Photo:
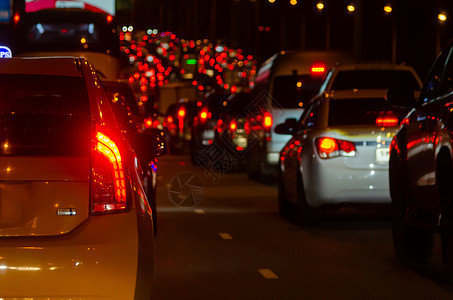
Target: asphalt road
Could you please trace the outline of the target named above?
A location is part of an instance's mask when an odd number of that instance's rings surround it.
[[[327,216],[318,227],[306,228],[299,227],[283,219],[277,212],[277,186],[262,184],[248,179],[245,173],[221,174],[212,174],[207,170],[193,167],[188,156],[169,156],[159,159],[158,220],[159,226],[156,238],[153,292],[154,299],[428,299],[453,299],[453,287],[445,284],[441,279],[442,266],[438,236],[433,256],[425,265],[404,265],[396,259],[393,251],[390,222],[385,214],[355,211],[347,209],[338,214]]]

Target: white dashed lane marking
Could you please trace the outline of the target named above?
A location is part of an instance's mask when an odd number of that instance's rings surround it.
[[[219,233],[220,237],[225,240],[231,240],[233,239],[231,235],[227,233]]]
[[[258,272],[266,279],[278,279],[279,277],[273,272],[269,269],[258,269]]]

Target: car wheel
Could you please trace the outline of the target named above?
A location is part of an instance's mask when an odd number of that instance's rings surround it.
[[[296,217],[296,221],[299,225],[306,226],[310,226],[317,225],[320,220],[320,212],[318,208],[314,208],[309,206],[306,200],[305,190],[303,185],[302,176],[300,172],[298,167],[297,174],[297,198]]]
[[[389,172],[390,176],[390,187],[392,199],[392,231],[394,250],[397,257],[402,261],[415,261],[420,262],[425,260],[432,254],[434,243],[434,234],[426,230],[411,227],[407,224],[406,217],[407,206],[406,195],[407,186],[402,169],[399,165],[396,155],[392,155],[390,161],[390,168]]]

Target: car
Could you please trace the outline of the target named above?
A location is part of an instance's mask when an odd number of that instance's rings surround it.
[[[98,12],[80,8],[70,7],[60,7],[58,8],[51,8],[17,14],[17,19],[13,20],[11,30],[13,49],[15,56],[33,57],[72,56],[86,57],[92,63],[101,79],[114,80],[120,78],[122,69],[127,63],[126,58],[121,55],[119,41],[117,33],[117,26],[115,17],[106,13]]]
[[[137,154],[142,171],[141,178],[143,187],[152,210],[154,232],[157,233],[157,207],[156,202],[157,180],[157,169],[158,163],[156,157],[151,156],[147,153],[141,153],[140,143],[144,135],[156,135],[165,138],[165,132],[148,125],[149,118],[145,118],[139,109],[137,100],[130,85],[127,80],[105,81],[103,79],[102,84],[110,101],[120,128],[131,146],[133,147]]]
[[[388,178],[389,145],[407,111],[403,108],[398,109],[393,107],[385,100],[386,90],[362,90],[344,90],[314,98],[299,120],[287,119],[285,123],[277,125],[275,132],[293,136],[280,152],[278,186],[278,202],[281,215],[302,225],[313,225],[319,223],[321,210],[338,208],[347,205],[390,205]]]
[[[65,298],[150,299],[153,264],[153,249],[154,243],[152,213],[140,180],[140,166],[136,155],[118,127],[111,106],[93,66],[83,58],[70,57],[48,58],[0,58],[0,88],[2,95],[0,110],[2,124],[0,166],[1,207],[0,212],[0,298]],[[166,150],[165,142],[159,136],[144,136],[141,144],[151,156],[163,155]]]
[[[257,74],[251,94],[251,104],[247,109],[249,122],[251,130],[249,137],[250,148],[248,152],[248,160],[247,172],[250,178],[260,179],[275,178],[278,173],[278,165],[279,153],[289,138],[283,135],[275,135],[274,130],[276,125],[288,118],[298,118],[311,98],[317,95],[327,71],[339,63],[352,63],[356,61],[352,54],[334,51],[304,51],[282,51],[270,58],[262,64]]]
[[[197,102],[184,99],[180,102],[174,103],[168,106],[166,113],[166,119],[164,123],[165,127],[168,132],[169,138],[168,145],[169,143],[169,150],[171,154],[186,154],[190,153],[190,145],[193,122],[198,110]]]
[[[191,160],[193,164],[198,165],[202,155],[203,151],[213,143],[215,138],[215,129],[220,119],[220,113],[229,94],[214,92],[197,101],[197,112],[194,117],[193,121],[190,145],[190,150]]]
[[[230,95],[223,104],[223,108],[220,112],[220,116],[219,121],[216,127],[216,133],[214,142],[227,151],[234,162],[232,171],[239,171],[246,170],[247,164],[247,152],[249,149],[249,139],[250,129],[249,122],[247,119],[247,109],[251,102],[251,97],[249,92],[238,92]]]
[[[440,234],[445,278],[451,282],[453,277],[453,195],[452,191],[453,177],[453,161],[452,156],[453,142],[453,107],[453,58],[451,54],[453,50],[453,42],[450,42],[434,63],[428,75],[417,100],[410,86],[398,85],[388,91],[387,98],[393,105],[401,107],[409,107],[410,111],[402,122],[400,127],[390,146],[389,178],[393,215],[392,229],[394,249],[397,257],[405,262],[412,261],[422,262],[432,255],[435,234]]]

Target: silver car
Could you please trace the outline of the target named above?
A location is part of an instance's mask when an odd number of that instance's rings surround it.
[[[395,109],[385,99],[386,90],[358,90],[354,89],[327,93],[314,99],[299,120],[289,119],[284,123],[277,126],[275,132],[282,134],[292,134],[293,136],[280,153],[279,170],[279,207],[281,214],[287,217],[294,217],[302,224],[312,224],[318,221],[320,209],[329,206],[335,206],[350,203],[390,203],[388,180],[389,145],[398,128],[399,123],[406,113],[404,109]]]

